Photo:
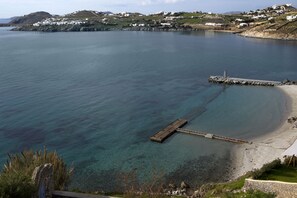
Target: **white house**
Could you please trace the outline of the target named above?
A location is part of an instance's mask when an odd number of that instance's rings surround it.
[[[242,28],[247,27],[250,25],[247,23],[240,23],[238,26],[238,28]]]
[[[297,18],[297,15],[293,16],[295,15],[289,15],[291,16],[286,16],[287,21],[292,21]]]
[[[161,23],[162,26],[171,26],[171,23]]]
[[[220,27],[224,25],[220,23],[212,23],[208,22],[210,23],[205,23],[206,26],[215,26]]]

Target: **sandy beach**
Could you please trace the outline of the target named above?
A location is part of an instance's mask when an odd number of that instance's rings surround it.
[[[297,116],[297,85],[286,85],[277,87],[277,88],[282,90],[289,98],[287,106],[288,116],[282,125],[276,130],[263,136],[253,139],[251,144],[237,145],[232,152],[232,161],[234,162],[232,167],[232,180],[242,175],[251,170],[261,168],[264,164],[272,161],[278,158],[282,159],[282,153],[294,143],[297,138],[297,129],[293,129],[292,124],[287,123],[287,118],[294,116]]]

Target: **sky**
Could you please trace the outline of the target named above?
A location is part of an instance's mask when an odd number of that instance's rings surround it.
[[[297,7],[297,3],[296,0],[272,0],[0,0],[0,18],[7,18],[15,16],[20,16],[38,11],[46,11],[52,14],[56,14],[61,15],[80,10],[110,11],[115,13],[124,12],[139,12],[144,14],[155,13],[161,11],[174,11],[172,12],[181,11],[201,11],[218,13],[222,13],[232,11],[247,11],[270,6],[277,4],[293,3],[293,6]]]

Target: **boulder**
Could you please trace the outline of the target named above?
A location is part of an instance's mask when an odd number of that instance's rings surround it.
[[[176,189],[176,185],[171,183],[167,186],[171,189]]]
[[[287,122],[288,120],[288,123],[293,124],[297,121],[297,116],[293,116],[293,117],[288,118]]]
[[[180,187],[181,185],[181,189],[185,189],[189,188],[189,186],[186,182],[182,181]]]

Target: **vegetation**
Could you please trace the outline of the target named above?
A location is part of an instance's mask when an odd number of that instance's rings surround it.
[[[9,159],[5,165],[0,175],[0,197],[3,198],[9,197],[22,198],[31,197],[37,192],[37,188],[31,179],[34,169],[39,166],[48,163],[53,164],[54,173],[55,189],[63,190],[67,185],[70,179],[73,169],[69,169],[61,158],[57,154],[56,152],[49,152],[45,149],[35,152],[31,150],[21,152],[20,154],[9,155]],[[275,197],[275,195],[257,191],[246,191],[242,190],[246,178],[270,180],[275,180],[287,182],[297,182],[297,168],[284,164],[278,159],[270,163],[266,164],[260,169],[250,172],[243,176],[233,181],[225,183],[210,184],[206,184],[200,187],[198,191],[200,197],[235,197],[261,197],[268,198]],[[117,196],[131,198],[135,197],[148,198],[160,198],[167,197],[164,193],[164,187],[160,182],[162,179],[162,174],[155,173],[147,183],[140,186],[137,183],[137,178],[135,173],[122,174],[124,187],[126,188],[122,194],[117,194]],[[289,158],[284,161],[288,164],[292,161]]]
[[[204,197],[223,197],[229,195],[230,193],[234,194],[233,192],[241,189],[244,185],[245,179],[249,177],[251,175],[247,174],[233,181],[225,183],[212,184],[208,184],[201,186],[200,190],[199,188],[200,194]]]
[[[0,197],[3,198],[7,198],[11,197],[16,198],[31,198],[34,193],[38,191],[37,190],[35,186],[32,182],[31,177],[28,176],[21,172],[11,171],[13,172],[7,173],[2,173],[0,176]]]
[[[281,165],[280,167],[272,169],[271,170],[266,172],[261,175],[258,179],[265,180],[274,180],[286,182],[290,182],[297,183],[297,169],[292,167],[284,166],[286,165]]]
[[[285,159],[284,164],[281,164],[280,159],[276,160],[269,164],[264,165],[260,170],[254,171],[253,175],[252,175],[254,179],[267,180],[274,180],[286,182],[292,182],[297,183],[297,169],[296,164],[294,161],[297,159],[294,157],[289,157]],[[293,161],[294,163],[291,162]]]
[[[279,159],[277,159],[275,160],[270,163],[264,164],[262,168],[260,169],[258,169],[250,173],[252,178],[255,179],[260,179],[264,175],[274,169],[276,169],[280,167],[281,167],[281,160]]]
[[[259,191],[254,191],[250,190],[246,191],[242,191],[242,189],[244,185],[245,179],[251,177],[252,172],[250,172],[245,175],[233,181],[225,183],[203,185],[199,190],[201,193],[199,194],[203,197],[210,197],[231,198],[243,198],[241,197],[250,198],[271,198],[275,197],[275,195],[271,193],[266,193]]]
[[[245,181],[246,178],[261,179],[264,175],[272,170],[282,167],[281,162],[278,158],[277,160],[275,160],[270,163],[263,165],[264,166],[260,169],[259,169],[249,172],[245,175],[233,181],[225,183],[203,185],[199,190],[203,196],[204,197],[235,197],[233,198],[240,197],[263,197],[267,198],[274,197],[276,196],[273,194],[268,194],[263,192],[257,191],[245,191],[247,192],[242,191]],[[283,172],[284,173],[279,173],[281,174],[285,173]]]
[[[44,150],[40,150],[35,152],[31,150],[24,151],[19,154],[9,155],[9,159],[5,165],[0,175],[0,197],[31,197],[34,192],[36,191],[36,187],[31,179],[34,169],[39,166],[50,162],[53,166],[54,184],[54,188],[58,190],[62,190],[66,187],[70,180],[70,176],[72,175],[73,169],[68,169],[62,158],[58,156],[56,152],[48,152],[45,147]]]

